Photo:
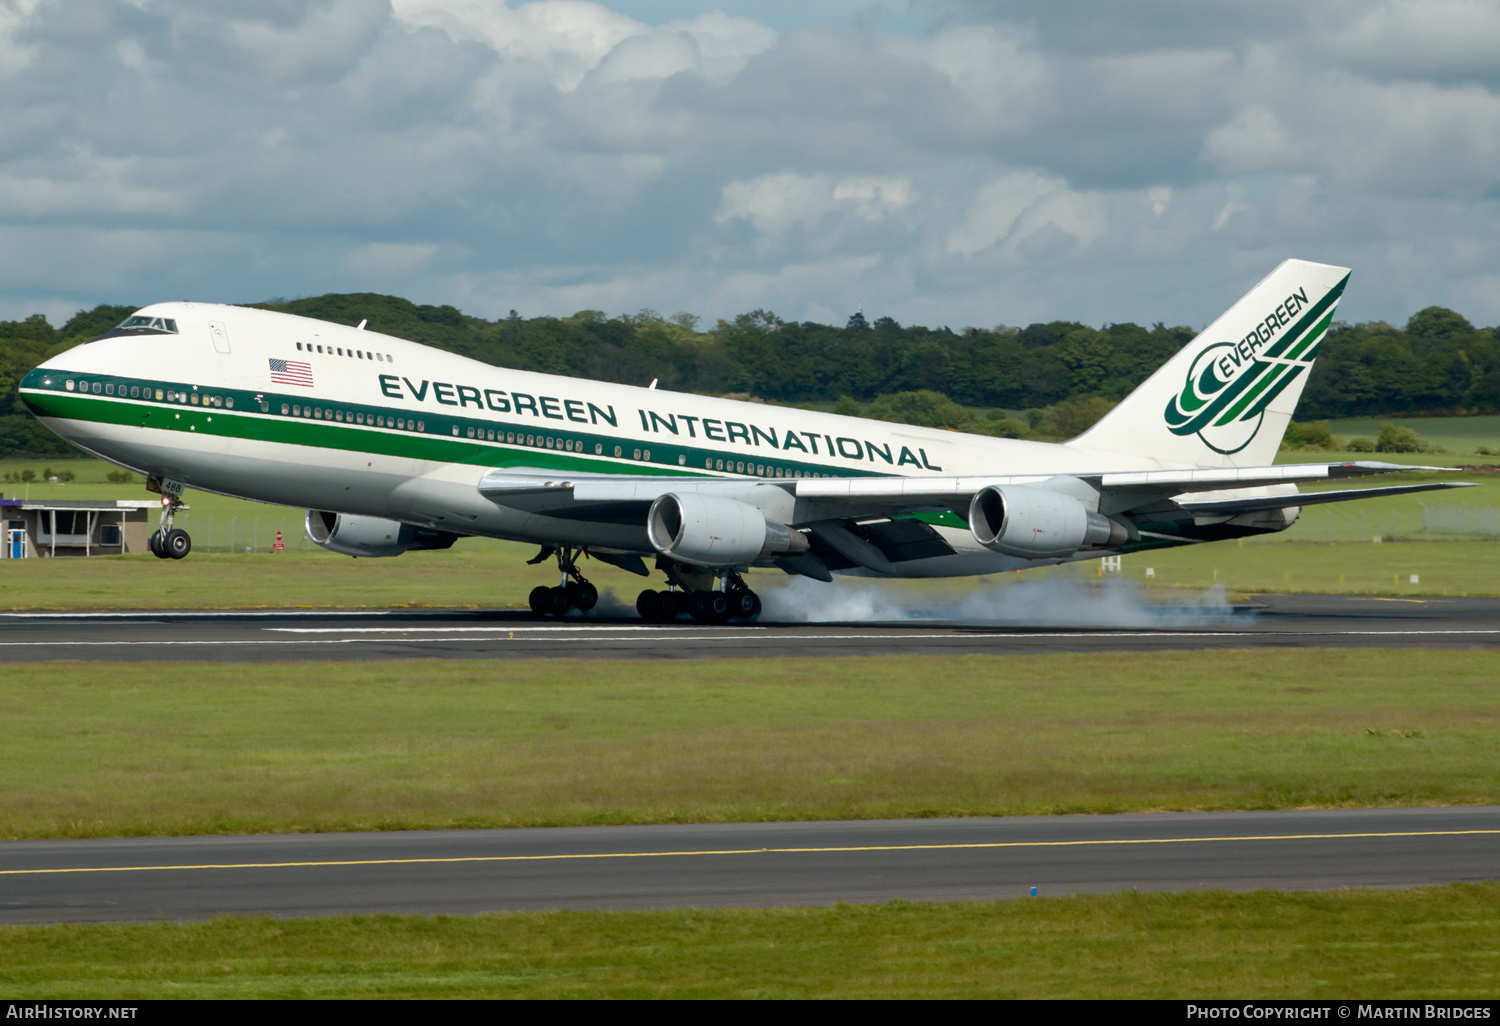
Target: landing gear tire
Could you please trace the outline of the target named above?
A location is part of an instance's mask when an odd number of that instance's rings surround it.
[[[725,593],[716,591],[694,591],[689,599],[689,611],[691,616],[700,623],[713,624],[721,624],[728,620],[730,613],[729,599]]]
[[[675,619],[684,609],[682,593],[668,591],[659,593],[657,608],[657,620],[661,622],[667,622]]]
[[[560,617],[566,614],[573,604],[567,589],[561,586],[548,588],[545,603],[545,612],[550,615]]]
[[[166,555],[173,559],[181,559],[188,555],[191,550],[191,539],[187,532],[181,529],[173,529],[167,534],[160,547]]]
[[[570,581],[565,588],[570,600],[571,605],[582,612],[588,612],[597,605],[599,597],[597,589],[592,583],[585,581]]]
[[[753,621],[758,617],[762,609],[762,603],[758,596],[752,591],[747,588],[729,593],[728,602],[731,617],[748,621]]]
[[[648,622],[660,619],[661,595],[670,593],[659,593],[653,590],[647,589],[640,593],[636,601],[636,608],[640,618]]]
[[[547,605],[548,595],[551,589],[545,585],[537,585],[529,594],[528,603],[532,612],[539,617],[547,615],[548,609]]]
[[[148,542],[149,548],[152,554],[159,558],[164,559],[169,558],[169,554],[162,547],[162,533],[158,531],[152,533],[149,537]]]

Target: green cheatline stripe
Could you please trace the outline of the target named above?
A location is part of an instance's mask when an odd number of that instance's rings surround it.
[[[1266,371],[1260,371],[1243,375],[1221,392],[1205,410],[1190,418],[1184,424],[1170,428],[1174,433],[1186,435],[1202,429],[1213,421],[1218,427],[1230,422],[1236,414],[1232,411],[1226,415],[1227,419],[1218,419],[1225,408],[1236,401],[1252,384],[1266,379]],[[1341,294],[1348,279],[1347,274],[1336,287],[1321,299],[1276,343],[1265,352],[1265,357],[1276,357],[1294,345],[1317,337],[1317,323],[1326,312],[1329,322],[1334,314],[1332,308]],[[1263,387],[1282,375],[1277,372],[1264,381]],[[1279,366],[1256,360],[1257,364],[1263,367]]]
[[[214,388],[211,393],[234,401],[234,408],[68,392],[39,386],[44,377],[59,380],[78,378],[124,387],[146,385],[152,390],[191,394],[192,384],[78,374],[63,370],[33,371],[22,382],[22,396],[39,416],[149,428],[430,461],[501,468],[515,466],[550,470],[646,476],[710,477],[704,460],[726,458],[727,452],[653,441],[645,442],[542,422],[529,428],[534,437],[574,438],[588,450],[599,444],[609,451],[616,445],[654,449],[660,459],[648,462],[560,450],[452,436],[454,430],[527,429],[524,423],[422,414],[426,432],[259,412],[258,398],[274,410],[285,404],[364,412],[367,418],[412,419],[411,410],[274,393]],[[749,454],[784,471],[826,475],[835,468],[840,476],[890,476],[878,470],[807,463],[786,458],[785,450],[769,455],[763,452]],[[686,457],[687,464],[677,464],[678,456]],[[766,478],[746,472],[743,477]]]
[[[1322,320],[1301,340],[1296,348],[1288,354],[1287,359],[1304,359],[1303,353],[1321,340],[1331,324],[1335,312],[1330,310]]]
[[[1303,361],[1301,366],[1281,365],[1290,372],[1281,377],[1246,414],[1247,418],[1259,415],[1295,380],[1303,373],[1315,358],[1333,315],[1331,311],[1320,324],[1307,338],[1297,352],[1291,358]]]
[[[1214,426],[1223,426],[1235,420],[1255,398],[1288,369],[1287,364],[1266,364],[1266,369],[1256,375],[1254,387],[1248,389],[1238,402],[1215,421]]]
[[[1272,357],[1281,356],[1297,339],[1301,338],[1311,325],[1321,318],[1325,312],[1332,313],[1331,309],[1341,296],[1348,280],[1348,274],[1343,279],[1313,306],[1283,338],[1271,346],[1264,355]]]
[[[1265,372],[1252,369],[1243,374],[1219,393],[1208,406],[1190,419],[1184,426],[1172,429],[1180,434],[1188,434],[1200,430],[1214,420],[1226,406],[1230,404]],[[1268,366],[1256,361],[1256,366]]]
[[[1183,420],[1191,419],[1193,413],[1209,402],[1209,398],[1200,398],[1197,393],[1195,379],[1190,375],[1186,381],[1178,397],[1176,406],[1184,412]],[[1176,412],[1169,407],[1169,413]]]
[[[1317,357],[1317,353],[1323,345],[1321,334],[1319,339],[1301,359],[1305,361],[1305,366],[1300,366],[1292,369],[1292,373],[1285,377],[1253,407],[1248,415],[1253,417],[1263,413],[1287,388]]]
[[[1259,413],[1305,369],[1282,363],[1273,365],[1270,372],[1261,374],[1255,387],[1249,390],[1233,408],[1215,422],[1215,426],[1223,426],[1231,422],[1253,404],[1257,396],[1273,384],[1277,386],[1262,401],[1249,411],[1251,416]],[[1324,336],[1334,314],[1331,309],[1322,321],[1306,334],[1284,359],[1292,360],[1303,359],[1301,354],[1311,347],[1315,354],[1317,342]]]

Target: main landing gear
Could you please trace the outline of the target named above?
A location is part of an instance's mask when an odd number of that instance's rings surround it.
[[[685,613],[700,623],[721,624],[733,619],[752,621],[759,616],[762,606],[760,598],[747,587],[739,574],[730,569],[716,575],[710,572],[684,573],[680,567],[666,567],[669,579],[669,591],[644,590],[638,596],[636,607],[643,620],[654,622],[668,622]],[[713,587],[715,575],[719,578],[717,587]]]
[[[149,537],[148,544],[151,552],[159,558],[183,559],[191,550],[191,539],[187,532],[173,527],[175,512],[186,507],[179,496],[163,495],[162,508],[158,530]]]
[[[583,551],[567,546],[543,548],[537,557],[528,562],[532,564],[543,562],[548,556],[555,554],[562,583],[553,587],[540,585],[533,589],[529,597],[530,609],[538,616],[564,616],[571,608],[586,612],[596,607],[599,596],[597,588],[585,579],[577,567],[576,559]]]

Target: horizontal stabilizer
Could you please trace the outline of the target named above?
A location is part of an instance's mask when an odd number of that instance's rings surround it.
[[[1307,506],[1405,494],[1442,489],[1472,487],[1474,483],[1454,482],[1442,482],[1357,489],[1199,502],[1181,502],[1179,506],[1197,515],[1234,515],[1264,510]]]

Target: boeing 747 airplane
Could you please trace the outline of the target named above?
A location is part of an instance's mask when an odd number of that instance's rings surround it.
[[[500,368],[363,329],[244,307],[177,302],[144,307],[111,331],[40,365],[20,385],[25,404],[52,430],[87,452],[143,474],[164,502],[151,550],[165,559],[187,556],[192,541],[172,520],[188,488],[304,508],[311,540],[334,553],[373,557],[448,546],[468,535],[539,544],[537,562],[555,557],[560,584],[533,590],[531,608],[541,616],[591,609],[599,596],[579,568],[582,553],[648,577],[648,559],[666,578],[666,590],[642,590],[636,606],[644,619],[753,620],[761,604],[742,576],[752,567],[771,567],[827,582],[837,573],[894,578],[978,575],[1285,530],[1307,505],[1462,485],[1429,483],[1299,494],[1296,485],[1412,468],[1377,462],[1271,465],[1349,276],[1345,268],[1288,259],[1090,429],[1062,445],[1010,440]]]

